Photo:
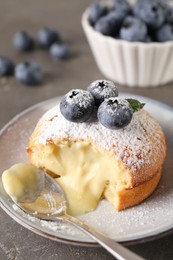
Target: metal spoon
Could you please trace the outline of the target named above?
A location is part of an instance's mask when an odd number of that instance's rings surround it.
[[[54,180],[54,179],[49,176],[42,171],[40,171],[44,179],[44,186],[40,194],[35,201],[31,202],[25,202],[15,203],[23,210],[29,214],[44,220],[60,221],[67,222],[73,225],[91,237],[96,241],[116,258],[122,260],[141,260],[144,259],[129,250],[123,246],[116,242],[82,221],[67,214],[66,215],[67,203],[64,193],[62,189]]]

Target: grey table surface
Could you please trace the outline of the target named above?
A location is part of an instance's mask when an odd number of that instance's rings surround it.
[[[0,129],[11,119],[17,114],[32,105],[44,100],[61,95],[73,88],[86,88],[89,83],[96,79],[103,78],[95,63],[84,34],[80,23],[81,15],[84,10],[92,1],[88,0],[83,1],[77,0],[66,1],[60,0],[32,0],[28,1],[12,0],[0,0],[0,55],[6,55],[12,58],[16,63],[26,60],[35,60],[42,66],[45,75],[43,84],[38,87],[26,87],[17,82],[14,77],[8,79],[0,78]],[[26,259],[49,260],[60,259],[58,260],[74,259],[89,260],[87,259],[100,260],[113,259],[113,257],[102,248],[88,248],[63,244],[42,237],[26,229],[18,224],[13,220],[0,208],[0,260],[21,260]],[[25,29],[36,38],[38,30],[44,26],[57,28],[61,34],[63,39],[69,43],[71,51],[71,58],[66,61],[54,61],[47,52],[38,48],[33,52],[24,54],[20,54],[15,51],[12,45],[12,38],[15,32]],[[153,241],[127,246],[133,251],[147,259],[157,260],[166,259],[166,260],[173,259],[173,234],[167,234],[161,238],[157,238]],[[120,86],[119,91],[133,93],[149,97],[165,103],[173,107],[173,84],[156,88],[148,89],[131,88]]]

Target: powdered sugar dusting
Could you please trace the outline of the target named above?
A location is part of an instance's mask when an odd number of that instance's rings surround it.
[[[106,99],[106,101],[101,104],[99,108],[102,107],[105,109],[106,108],[107,113],[111,115],[111,114],[114,115],[116,111],[116,115],[119,115],[119,111],[118,113],[117,109],[118,106],[121,107],[121,111],[124,110],[125,112],[125,114],[129,115],[130,111],[132,115],[133,111],[128,101],[125,99],[118,97],[110,97],[112,98]]]
[[[114,88],[110,89],[109,87],[109,89],[106,87],[105,86],[102,90],[102,94],[104,97],[108,97],[113,96],[115,95],[115,91]]]
[[[70,91],[65,95],[65,96],[67,103],[71,104],[72,103],[78,104],[80,108],[87,108],[89,104],[90,105],[93,100],[93,98],[91,94],[87,91],[86,91],[79,89],[74,89]]]
[[[118,96],[118,90],[114,83],[110,81],[106,80],[97,80],[93,82],[92,82],[90,86],[88,88],[89,91],[93,92],[93,90],[96,94],[100,95],[105,98],[114,97]]]
[[[60,112],[58,105],[46,113],[41,121],[41,133],[35,141],[42,144],[46,144],[50,139],[55,141],[59,138],[73,138],[78,140],[81,139],[90,139],[94,143],[106,150],[114,154],[118,160],[121,160],[126,168],[130,169],[133,175],[133,177],[137,182],[138,178],[145,180],[145,171],[146,165],[149,172],[151,168],[151,177],[153,174],[153,166],[160,161],[159,157],[165,157],[165,152],[164,143],[161,139],[163,133],[160,127],[156,121],[150,117],[148,113],[143,109],[135,113],[129,125],[123,129],[117,130],[108,129],[99,123],[97,119],[88,121],[83,123],[75,123],[67,121]],[[148,171],[147,173],[147,178],[150,177]],[[158,166],[158,168],[162,165]],[[138,172],[138,174],[134,173]]]

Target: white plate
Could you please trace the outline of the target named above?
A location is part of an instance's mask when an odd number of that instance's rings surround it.
[[[144,202],[139,205],[117,213],[107,201],[102,201],[95,211],[79,217],[114,239],[121,242],[127,242],[138,241],[154,237],[173,228],[173,142],[173,108],[151,99],[123,93],[121,96],[130,97],[134,97],[139,100],[146,103],[145,109],[149,111],[152,115],[161,125],[165,133],[168,147],[167,152],[167,156],[163,172],[163,176],[156,191]],[[0,174],[7,168],[18,162],[28,162],[26,148],[29,137],[41,115],[59,102],[60,98],[58,97],[53,99],[43,102],[26,110],[17,116],[6,125],[0,132]],[[14,206],[13,202],[4,191],[0,180],[0,203],[3,209],[13,218],[19,223],[29,229],[39,234],[57,241],[74,244],[90,246],[98,245],[93,240],[68,224],[42,221],[29,216]]]

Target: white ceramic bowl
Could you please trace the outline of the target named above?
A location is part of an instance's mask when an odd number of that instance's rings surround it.
[[[90,46],[94,56],[96,62],[100,70],[105,77],[118,83],[124,85],[131,87],[154,87],[168,83],[173,81],[173,42],[155,43],[130,42],[122,40],[115,39],[111,37],[102,35],[101,33],[95,31],[93,27],[90,24],[88,19],[89,15],[89,10],[87,9],[82,16],[82,25]]]

